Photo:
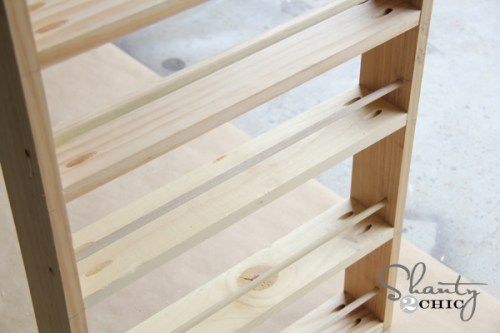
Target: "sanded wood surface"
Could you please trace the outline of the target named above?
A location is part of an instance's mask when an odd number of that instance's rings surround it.
[[[419,19],[419,11],[398,0],[370,1],[347,10],[210,75],[177,90],[149,104],[95,129],[57,148],[66,199],[71,200],[167,152],[247,111],[351,58],[376,46],[416,26]],[[393,9],[390,13],[384,14],[388,6]]]
[[[266,242],[280,236],[284,229],[293,229],[338,202],[338,197],[315,182],[309,182],[268,206],[251,215],[212,243],[203,244],[170,265],[164,265],[123,292],[116,295],[88,312],[92,332],[122,332],[135,326],[193,289],[232,266],[236,262],[267,246]],[[79,118],[83,113],[90,114],[95,110],[94,103],[108,104],[120,95],[129,93],[155,77],[149,70],[125,56],[113,46],[107,46],[76,58],[71,62],[52,67],[44,75],[52,108],[52,117],[56,123]],[[246,141],[248,137],[234,127],[227,125],[209,133],[161,159],[111,183],[71,203],[69,209],[72,227],[77,229],[163,184],[173,180],[196,167],[212,161]],[[10,264],[0,266],[0,278],[2,282],[2,307],[0,311],[0,331],[9,333],[35,332],[34,324],[26,314],[32,312],[20,257],[15,250],[15,234],[10,227],[10,217],[3,212],[8,211],[8,202],[1,201],[0,215],[7,223],[0,223],[0,253],[2,261]],[[424,332],[495,332],[500,325],[500,308],[498,300],[485,293],[480,294],[476,317],[470,323],[464,324],[459,320],[457,312],[451,310],[421,311],[408,316],[396,306],[392,328],[387,331],[416,333]],[[288,308],[277,313],[256,331],[278,332],[337,293],[342,293],[344,275],[340,274],[327,282],[316,286],[308,296],[290,304]],[[403,239],[400,262],[408,266],[422,260],[428,264],[428,272],[425,281],[453,281],[457,274]],[[85,92],[93,92],[97,81],[109,89],[107,94],[97,94],[95,100],[85,99]],[[105,84],[121,72],[127,67],[132,74],[129,80],[122,80],[122,84]],[[64,73],[80,72],[79,92],[77,96],[72,95],[73,88],[72,79]],[[342,328],[351,327],[359,317],[354,315]],[[397,281],[400,288],[408,288],[402,275]],[[380,323],[372,317],[369,321],[380,327]],[[82,107],[74,112],[73,103]],[[339,305],[343,300],[343,296],[339,295]],[[110,75],[114,67],[116,75]],[[264,304],[267,297],[261,297]]]
[[[393,230],[386,223],[374,217],[370,217],[354,227],[348,229],[277,274],[268,278],[251,291],[194,327],[185,324],[213,305],[227,297],[246,284],[250,280],[286,259],[296,250],[319,239],[334,229],[336,224],[346,220],[346,214],[362,210],[349,202],[342,202],[278,240],[269,247],[253,255],[155,315],[132,330],[132,332],[183,332],[192,327],[189,332],[226,332],[247,331],[261,323],[274,312],[284,307],[314,287],[392,238]]]
[[[83,294],[88,305],[95,303],[153,269],[162,263],[180,254],[196,244],[229,226],[338,163],[403,127],[406,122],[406,115],[388,104],[375,102],[368,106],[345,116],[332,124],[236,175],[224,182],[165,213],[153,214],[148,223],[78,262]],[[360,92],[354,92],[327,102],[332,109],[349,101]],[[117,224],[122,223],[121,216],[141,205],[149,206],[149,196],[138,204],[134,203],[131,208],[126,207],[112,223]],[[177,191],[172,185],[168,185],[156,195],[155,202],[171,195],[165,196],[164,192]],[[100,233],[100,226],[106,223],[100,223],[95,230]],[[191,180],[188,174],[185,179]]]
[[[0,39],[2,44],[0,51],[0,160],[14,219],[39,332],[87,332],[87,326],[81,291],[77,274],[69,225],[55,153],[55,149],[44,92],[26,6],[23,1],[5,1],[0,2]]]
[[[38,54],[39,63],[44,67],[113,40],[114,39],[187,9],[204,1],[203,0],[85,0],[55,1],[29,0],[29,8]]]

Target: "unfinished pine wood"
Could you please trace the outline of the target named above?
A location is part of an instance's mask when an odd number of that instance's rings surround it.
[[[364,108],[340,119],[331,125],[304,139],[203,193],[165,214],[154,215],[148,223],[78,262],[85,303],[90,305],[95,303],[137,278],[145,274],[167,260],[181,253],[190,247],[218,232],[339,162],[347,158],[403,127],[406,122],[406,114],[398,111],[389,104],[375,102]]]
[[[411,3],[421,9],[421,20],[419,26],[392,40],[364,54],[362,58],[360,83],[370,89],[376,89],[397,78],[403,78],[406,83],[399,90],[387,95],[386,99],[408,112],[407,126],[358,154],[354,156],[351,196],[366,206],[383,198],[388,198],[389,204],[379,215],[393,225],[396,233],[393,240],[346,270],[346,292],[358,297],[377,286],[377,277],[380,269],[388,264],[398,262],[399,248],[407,187],[412,146],[423,68],[432,4],[432,0],[415,0]],[[387,292],[385,291],[366,304],[370,310],[381,319],[386,327],[390,325],[392,316],[392,302],[387,301]],[[395,284],[395,275],[393,271],[386,278],[390,285]]]
[[[101,126],[58,148],[58,155],[66,199],[71,200],[136,167],[186,142],[248,110],[361,53],[394,37],[418,24],[419,12],[398,0],[388,0],[380,2],[369,1],[324,21],[193,83],[186,86],[152,103]],[[387,7],[393,8],[392,13],[384,14]]]
[[[193,65],[181,71],[168,76],[152,86],[129,97],[122,101],[103,110],[98,116],[84,120],[67,127],[55,134],[56,145],[60,145],[68,142],[86,132],[119,117],[191,83],[217,71],[296,33],[339,13],[353,6],[361,3],[366,0],[335,0],[329,4],[305,14],[299,16],[246,42],[240,44],[216,56]]]
[[[110,41],[116,38],[132,32],[162,19],[180,12],[203,2],[205,0],[144,0],[140,1],[132,0],[73,0],[69,1],[45,1],[33,2],[30,7],[33,30],[37,47],[39,62],[43,67],[60,61]]]
[[[191,329],[190,332],[224,332],[247,331],[261,323],[271,315],[361,257],[392,238],[393,229],[376,217],[372,216],[358,225],[349,229],[285,269],[277,275],[266,280],[256,288]],[[260,251],[156,314],[136,327],[130,332],[175,332],[187,322],[215,304],[228,297],[255,277],[289,257],[292,251],[318,240],[336,226],[334,222],[364,208],[348,201],[337,205],[278,240],[269,247]]]
[[[298,261],[348,229],[352,228],[385,206],[385,200],[372,206],[357,212],[351,211],[340,217],[333,222],[334,226],[319,237],[310,241],[302,246],[299,245],[292,249],[288,257],[247,280],[244,285],[236,289],[229,297],[225,298],[220,301],[213,304],[208,308],[199,313],[194,317],[176,329],[174,332],[185,332],[189,330],[254,289],[258,289],[269,284],[269,280],[274,280],[280,273],[280,272]],[[359,297],[357,303],[363,301],[367,296]],[[371,224],[366,227],[371,229]],[[356,305],[353,302],[352,306]]]
[[[81,259],[146,224],[155,218],[165,214],[232,177],[319,130],[367,105],[399,87],[402,83],[398,81],[373,92],[363,91],[359,87],[351,91],[336,97],[282,124],[233,151],[228,152],[212,163],[187,174],[159,190],[154,192],[118,211],[85,228],[74,235],[77,258]]]
[[[56,159],[53,139],[48,116],[47,108],[26,6],[24,1],[7,1],[0,3],[0,39],[2,43],[0,50],[0,135],[0,158],[25,268],[39,332],[86,332],[87,328],[68,221]]]
[[[356,310],[362,307],[362,305],[377,295],[379,289],[375,289],[356,299],[352,299],[352,297],[344,297],[343,301],[339,303],[339,295],[327,301],[295,322],[281,332],[285,333],[300,332],[309,333],[332,332],[336,332],[335,327],[342,323],[342,319]],[[364,317],[360,319],[355,320],[356,325],[352,325],[354,328],[363,322]],[[381,329],[382,327],[381,322],[377,319],[376,321]]]

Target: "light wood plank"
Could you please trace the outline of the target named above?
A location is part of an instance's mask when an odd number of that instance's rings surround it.
[[[224,332],[247,331],[261,323],[273,313],[282,308],[361,257],[386,242],[392,237],[393,231],[388,225],[375,217],[370,217],[365,221],[341,234],[281,272],[235,302],[229,305],[190,330],[190,332]],[[178,301],[167,307],[136,327],[130,332],[149,332],[174,331],[183,324],[215,303],[230,296],[236,289],[264,271],[289,257],[291,251],[320,238],[332,228],[335,221],[351,212],[362,208],[352,206],[349,200],[332,208],[278,240],[269,247],[258,252],[201,287],[193,291]]]
[[[155,218],[165,214],[194,198],[289,146],[326,127],[339,119],[356,111],[399,87],[402,83],[396,82],[383,87],[375,92],[362,91],[359,87],[336,97],[282,124],[232,151],[220,156],[214,163],[208,164],[181,177],[159,190],[85,228],[74,235],[77,257],[81,259],[146,224]]]
[[[193,82],[232,64],[300,31],[320,22],[366,0],[334,0],[329,4],[295,18],[248,41],[240,44],[216,56],[193,65],[179,72],[172,74],[153,85],[100,112],[98,116],[76,123],[56,133],[55,137],[56,145],[60,145],[68,142],[84,133],[145,105]]]
[[[354,227],[371,216],[386,205],[384,201],[356,212],[352,211],[336,219],[329,219],[330,223],[334,226],[329,230],[325,232],[319,237],[315,239],[310,239],[310,242],[303,245],[298,245],[291,249],[288,257],[263,271],[245,280],[245,284],[236,289],[232,294],[207,308],[174,330],[174,333],[178,333],[185,332],[196,326],[203,321],[237,300],[254,289],[258,289],[266,285],[277,276],[285,269],[333,239],[343,232]],[[357,308],[357,304],[366,299],[367,294],[349,305],[345,310],[346,312],[351,306],[353,310]],[[324,325],[325,328],[332,325]]]
[[[3,0],[0,4],[0,39],[2,43],[0,50],[0,160],[21,250],[39,332],[86,332],[87,328],[81,292],[79,284],[69,226],[56,159],[53,140],[43,88],[28,16],[26,4],[22,1]]]
[[[134,168],[208,131],[323,72],[417,25],[420,12],[397,0],[388,0],[381,2],[368,2],[350,9],[290,37],[238,62],[184,87],[148,105],[97,128],[58,148],[58,156],[67,200],[73,199]],[[389,15],[382,15],[388,5],[395,9]]]
[[[342,324],[342,319],[358,309],[362,307],[362,305],[377,295],[378,289],[376,289],[356,299],[352,299],[352,297],[344,297],[344,302],[339,302],[339,296],[330,299],[301,318],[282,331],[284,333],[300,332],[309,333],[332,332],[337,332],[335,328]],[[355,320],[356,325],[351,325],[355,327],[363,323],[363,319],[359,320]],[[381,322],[373,316],[380,325],[378,326],[382,326]]]
[[[155,216],[149,223],[89,256],[78,263],[83,292],[87,304],[93,304],[166,261],[230,225],[339,162],[347,158],[403,127],[406,122],[406,114],[398,111],[388,104],[376,102],[337,121],[333,124],[289,147],[163,215]]]
[[[203,2],[203,0],[144,0],[140,1],[132,0],[74,0],[70,1],[44,2],[32,4],[32,22],[38,53],[39,62],[43,66],[47,66],[110,41],[116,38],[132,32],[162,19],[180,12]]]
[[[389,200],[388,206],[378,214],[395,227],[396,235],[392,241],[346,270],[346,291],[357,298],[376,286],[378,274],[381,268],[389,264],[398,262],[400,238],[398,231],[402,230],[402,226],[414,132],[417,113],[425,54],[432,4],[432,0],[411,0],[412,4],[421,9],[421,20],[419,26],[396,38],[364,54],[362,58],[360,83],[370,89],[375,89],[396,78],[403,78],[406,82],[401,89],[388,95],[386,99],[408,112],[408,122],[407,126],[360,153],[354,157],[351,196],[365,205],[376,202],[383,197]],[[368,308],[388,327],[392,320],[392,302],[387,301],[387,291],[383,290],[375,299],[367,303]],[[385,277],[390,285],[395,285],[395,274],[393,271]]]

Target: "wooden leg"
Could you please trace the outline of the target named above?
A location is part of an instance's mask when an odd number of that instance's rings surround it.
[[[3,0],[0,4],[0,78],[0,158],[28,281],[39,332],[86,332],[87,330],[82,299],[61,183],[57,167],[52,134],[48,117],[47,107],[37,62],[35,49],[25,2],[14,0]]]
[[[345,291],[358,298],[373,289],[377,284],[378,273],[383,267],[398,261],[399,249],[413,139],[422,77],[422,73],[432,4],[432,0],[411,0],[412,4],[421,9],[421,18],[419,26],[385,43],[363,55],[361,65],[360,84],[370,89],[376,89],[397,79],[403,79],[405,84],[399,89],[385,98],[408,112],[407,126],[354,156],[351,193],[351,197],[365,205],[370,205],[386,198],[388,206],[378,214],[395,228],[394,239],[374,251],[347,269],[345,279]],[[386,327],[390,325],[392,316],[392,302],[387,301],[387,293],[384,291],[367,303],[367,307],[384,322]],[[386,276],[386,282],[395,285],[395,274],[391,273]]]

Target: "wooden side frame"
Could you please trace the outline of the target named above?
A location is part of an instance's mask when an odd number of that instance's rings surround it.
[[[72,244],[67,214],[56,159],[52,133],[48,113],[31,27],[25,2],[16,0],[2,0],[0,7],[0,39],[2,43],[0,50],[0,130],[0,158],[22,254],[39,332],[87,332],[87,326]]]
[[[405,83],[401,88],[384,98],[408,113],[407,126],[354,156],[351,191],[351,197],[364,205],[369,205],[385,198],[389,201],[387,207],[377,214],[389,223],[394,226],[394,238],[347,269],[345,275],[345,291],[355,297],[361,297],[378,285],[377,278],[380,269],[392,263],[398,262],[404,211],[413,140],[418,107],[427,40],[433,0],[410,0],[410,3],[421,10],[421,16],[419,26],[363,54],[360,75],[360,84],[369,89],[377,89],[396,79],[403,79]],[[365,305],[384,323],[384,327],[391,326],[393,303],[387,300],[387,290],[383,291]],[[394,270],[385,276],[388,285],[395,285],[396,276]]]

